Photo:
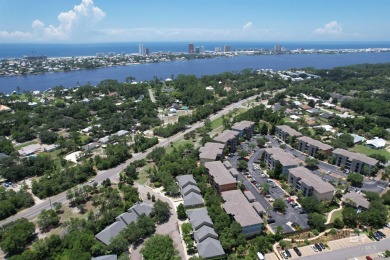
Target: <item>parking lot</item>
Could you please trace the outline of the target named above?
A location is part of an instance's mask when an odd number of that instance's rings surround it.
[[[285,214],[279,213],[273,210],[272,203],[266,198],[260,194],[258,189],[255,184],[261,185],[262,183],[267,182],[268,177],[261,177],[262,170],[253,167],[254,163],[260,158],[264,150],[257,147],[252,151],[249,146],[249,142],[245,142],[239,147],[249,152],[254,152],[248,161],[248,175],[243,175],[245,173],[239,172],[238,180],[242,182],[247,190],[251,191],[251,192],[259,203],[266,209],[267,213],[275,222],[268,225],[275,232],[277,226],[281,226],[285,232],[291,232],[295,230],[290,225],[295,222],[304,229],[309,227],[307,224],[307,214],[300,214],[301,209],[295,209],[286,202],[287,206]],[[276,186],[274,188],[270,184],[270,197],[274,200],[281,197],[284,201],[288,195],[275,181]],[[229,159],[233,167],[236,168],[239,159],[239,155],[234,155]],[[254,137],[250,143],[256,144],[256,137]],[[256,183],[252,183],[253,179]]]

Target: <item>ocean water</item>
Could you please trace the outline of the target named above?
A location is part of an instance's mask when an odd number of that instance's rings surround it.
[[[131,42],[127,43],[109,43],[87,44],[4,44],[0,43],[0,58],[20,58],[26,55],[45,55],[49,57],[61,57],[84,56],[93,56],[97,53],[107,53],[112,52],[118,54],[124,53],[127,54],[138,52],[138,44],[143,44],[144,48],[149,48],[151,52],[157,52],[161,51],[166,52],[187,52],[188,42]],[[271,49],[278,44],[290,50],[301,48],[306,49],[334,49],[389,48],[390,42],[193,42],[194,46],[204,47],[204,50],[214,51],[215,47],[220,47],[223,49],[223,45],[230,45],[232,50],[253,49]]]
[[[382,53],[357,53],[335,54],[304,54],[282,55],[267,55],[241,56],[229,58],[221,58],[168,62],[163,63],[145,64],[111,67],[89,70],[84,70],[11,77],[0,77],[0,93],[11,93],[18,87],[23,91],[44,90],[57,86],[72,87],[89,83],[95,85],[105,79],[115,79],[122,83],[127,76],[134,76],[137,81],[150,80],[155,76],[163,80],[169,77],[181,74],[190,74],[198,76],[220,73],[228,71],[238,72],[246,68],[284,70],[295,68],[313,67],[323,69],[362,63],[385,63],[390,62],[390,52]],[[42,53],[36,52],[35,55],[60,56],[86,56],[93,55],[97,52],[105,52],[110,50],[117,53],[129,47],[129,53],[136,52],[139,47],[135,44],[130,48],[128,44],[94,44],[92,45],[78,45],[72,48],[68,45],[62,49],[57,45],[49,45],[45,49],[41,44]],[[318,43],[317,46],[307,44],[307,50],[312,48],[319,49],[362,48],[389,47],[390,44],[380,43],[376,45],[372,43],[338,44],[332,44]],[[187,48],[187,43],[149,43],[153,52],[153,45],[164,51],[171,50],[177,52],[181,51],[185,52]],[[253,48],[273,48],[273,43],[262,43],[256,46],[255,43],[243,43],[235,45],[231,43],[232,49],[240,47],[244,49]],[[14,55],[20,51],[21,46],[15,46],[13,50],[9,45],[12,50],[11,54]],[[291,43],[290,48],[295,49],[303,43]],[[4,50],[4,45],[0,45],[0,57]],[[210,46],[219,46],[218,43],[209,43]],[[143,45],[148,48],[148,43]]]

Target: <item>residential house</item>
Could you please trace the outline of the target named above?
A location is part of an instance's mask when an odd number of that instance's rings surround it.
[[[209,183],[220,193],[222,192],[236,189],[236,180],[230,173],[228,169],[224,166],[222,162],[218,161],[213,161],[215,162],[209,162],[205,163],[205,166],[207,170],[207,172],[209,176]]]
[[[306,168],[304,167],[299,167],[290,169],[289,170],[288,182],[292,184],[295,191],[301,190],[304,196],[312,196],[316,197],[318,201],[327,200],[332,200],[335,189],[332,185],[327,182],[323,181],[320,177],[316,175]]]
[[[100,144],[96,142],[92,142],[92,143],[87,144],[82,147],[84,151],[91,151],[100,147]]]
[[[309,155],[313,157],[317,157],[319,151],[320,152],[324,153],[324,155],[330,156],[333,149],[333,147],[329,145],[323,143],[310,137],[303,136],[297,138],[297,143],[298,141],[297,148],[298,150]]]
[[[368,140],[366,142],[366,146],[367,146],[374,149],[381,149],[385,147],[386,145],[386,140],[382,139],[383,138],[374,137],[374,139]]]
[[[42,145],[43,150],[46,152],[51,152],[56,150],[60,145],[56,144],[52,144],[48,145],[44,144],[45,145]]]
[[[137,221],[138,217],[143,214],[149,217],[152,211],[153,206],[145,202],[137,203],[130,208],[129,208],[127,212],[123,213],[116,217],[116,221],[94,236],[99,240],[105,244],[109,245],[115,237],[131,223]]]
[[[4,105],[0,105],[0,113],[5,112],[10,112],[13,110],[9,107]]]
[[[220,160],[223,158],[223,154],[225,145],[221,143],[219,143],[207,142],[206,144],[199,149],[199,154],[200,162],[203,166],[205,162]]]
[[[178,182],[181,194],[183,198],[183,204],[185,208],[190,208],[202,206],[204,205],[204,203],[200,190],[197,185],[195,180],[194,180],[192,175],[180,175],[182,176],[177,176],[176,179]]]
[[[187,210],[187,214],[191,225],[193,229],[193,234],[199,256],[205,259],[220,257],[224,256],[225,253],[219,240],[218,236],[213,227],[213,223],[207,212],[207,208],[199,208],[201,209]]]
[[[378,164],[378,160],[375,159],[367,156],[363,154],[351,152],[343,149],[337,148],[332,153],[335,160],[335,164],[340,167],[343,167],[351,172],[359,173],[363,173],[363,174],[372,172],[377,164]]]
[[[354,207],[355,208],[363,210],[367,210],[369,208],[369,204],[370,204],[366,197],[363,194],[355,192],[348,192],[343,196],[341,200],[342,200],[343,204]]]
[[[232,216],[238,224],[242,227],[242,231],[245,237],[251,237],[260,233],[264,223],[261,218],[241,191],[242,190],[233,190],[229,191],[223,192],[221,194],[224,201],[222,206],[226,212],[228,214]]]
[[[21,149],[18,150],[19,155],[22,156],[29,156],[42,151],[41,145],[39,144],[32,144],[21,148]]]
[[[237,131],[239,132],[239,136],[245,138],[246,140],[250,140],[252,138],[254,130],[255,123],[253,122],[244,120],[236,123],[231,127],[232,130]]]
[[[274,169],[276,165],[279,161],[282,167],[282,172],[286,175],[288,175],[288,169],[298,167],[299,163],[297,159],[291,154],[286,152],[280,148],[276,147],[272,147],[274,148],[268,148],[264,149],[264,161],[266,165],[269,169]]]
[[[280,126],[276,126],[275,132],[275,136],[285,142],[286,142],[288,137],[298,137],[302,136],[302,134],[294,129],[286,125],[278,125]]]
[[[215,137],[213,141],[215,142],[224,144],[224,149],[226,148],[230,152],[235,152],[236,150],[236,148],[239,142],[239,134],[237,131],[229,130],[224,130],[223,132],[216,137]]]

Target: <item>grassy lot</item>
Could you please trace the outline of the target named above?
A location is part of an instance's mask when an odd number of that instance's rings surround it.
[[[223,120],[222,117],[220,117],[216,119],[211,122],[211,128],[214,129],[222,125]]]
[[[137,182],[141,184],[145,184],[149,178],[149,173],[148,175],[147,170],[153,167],[155,165],[151,163],[148,163],[148,164],[141,168],[138,172],[138,178]]]
[[[330,223],[333,223],[336,218],[338,218],[342,219],[342,209],[341,209],[337,211],[334,211],[331,218]]]
[[[379,154],[385,156],[387,160],[390,160],[390,153],[385,149],[372,149],[364,145],[355,145],[352,149],[352,151],[364,154],[368,156],[374,154]]]
[[[180,139],[182,140],[179,140],[175,142],[174,142],[172,146],[167,146],[166,148],[166,152],[169,153],[173,150],[173,146],[175,148],[179,148],[177,147],[182,146],[186,144],[192,144],[194,143],[191,138],[190,140]]]
[[[33,141],[27,142],[20,145],[18,145],[14,147],[16,151],[17,150],[18,150],[29,145],[39,143],[35,140]]]

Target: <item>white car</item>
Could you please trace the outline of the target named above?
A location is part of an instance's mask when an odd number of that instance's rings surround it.
[[[311,246],[314,251],[317,252],[318,252],[318,250],[314,245],[312,246]]]

